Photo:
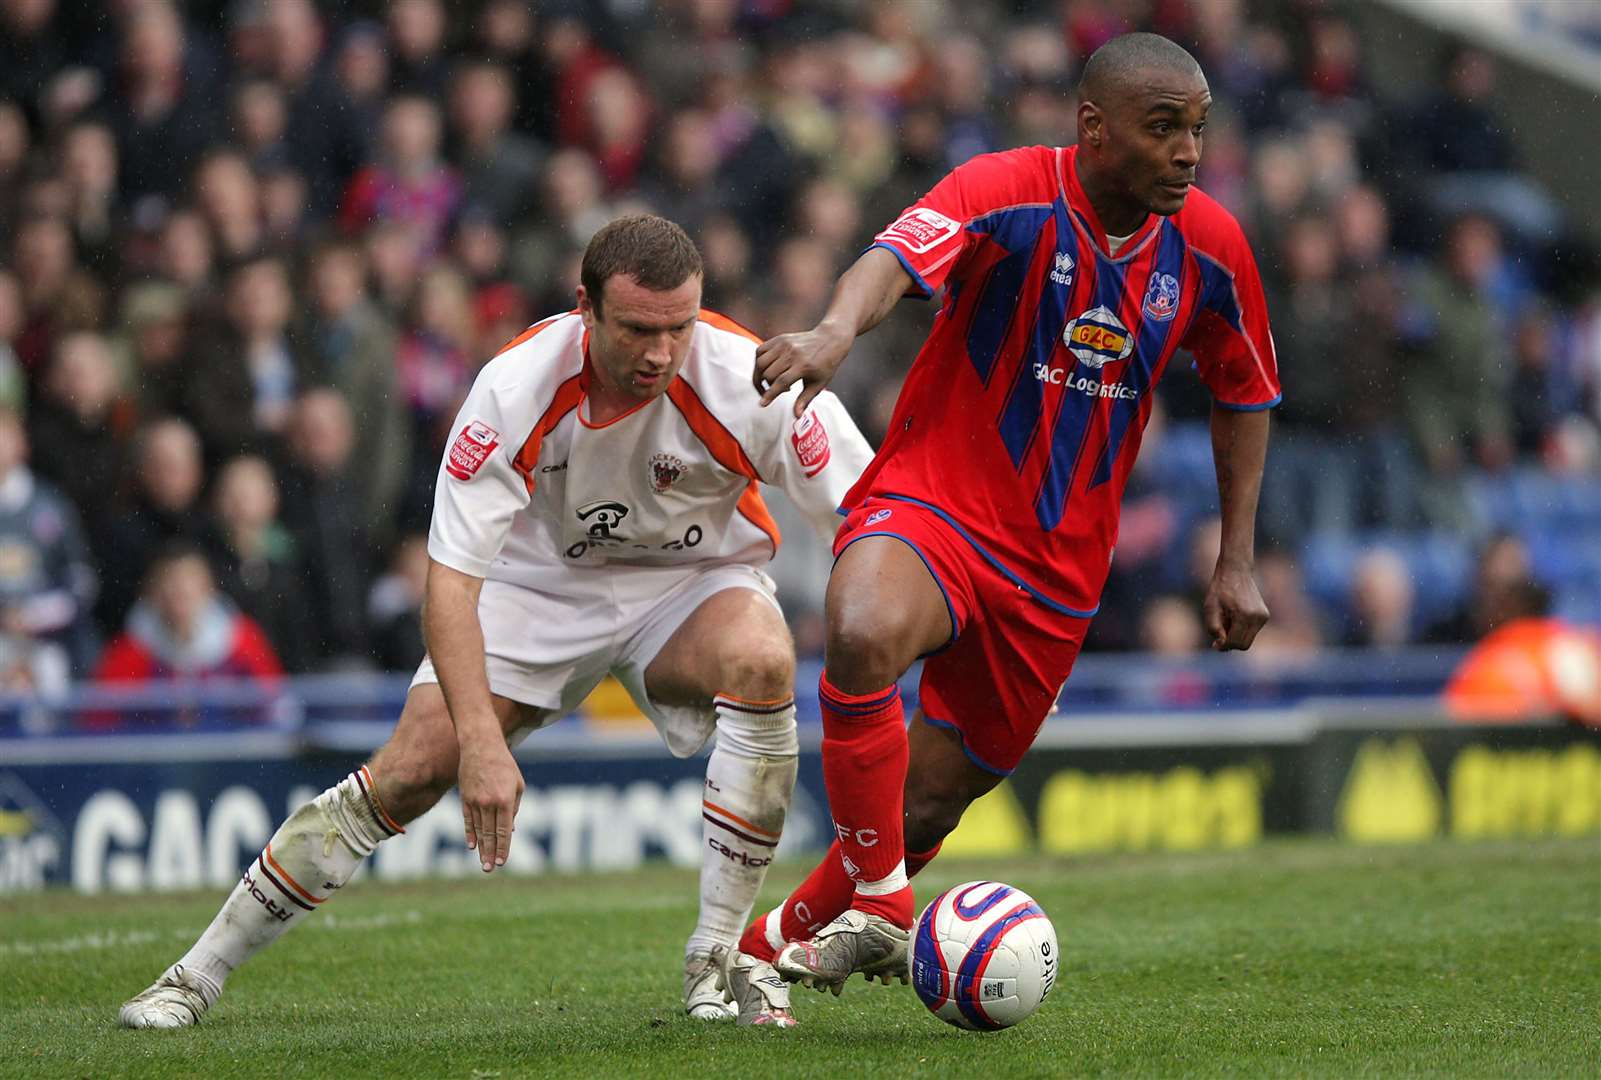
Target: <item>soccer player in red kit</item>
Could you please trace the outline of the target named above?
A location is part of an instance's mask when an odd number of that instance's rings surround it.
[[[906,379],[885,443],[846,500],[826,602],[828,637],[822,683],[824,774],[838,838],[823,862],[786,902],[747,929],[740,948],[773,961],[784,977],[837,991],[852,972],[904,979],[914,897],[907,880],[931,859],[968,804],[995,786],[1020,762],[1067,678],[1104,585],[1117,533],[1119,506],[1153,403],[1153,388],[1183,347],[1214,397],[1211,428],[1223,523],[1223,544],[1203,605],[1213,648],[1247,649],[1269,615],[1253,579],[1254,519],[1268,435],[1268,414],[1281,395],[1260,280],[1249,245],[1233,216],[1194,186],[1211,94],[1194,58],[1157,34],[1129,34],[1103,45],[1083,68],[1075,148],[1033,147],[980,156],[955,169],[884,231],[837,283],[827,314],[814,329],[768,340],[757,352],[757,383],[768,402],[802,381],[797,410],[830,381],[856,336],[878,323],[902,295],[943,296],[931,333]],[[907,730],[896,680],[923,656],[919,714]]]

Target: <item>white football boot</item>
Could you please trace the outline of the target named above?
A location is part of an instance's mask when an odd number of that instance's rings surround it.
[[[721,947],[713,953],[720,963],[719,986],[723,988],[723,996],[736,1008],[738,1024],[785,1028],[797,1026],[798,1022],[791,1012],[788,986],[769,963],[735,950],[730,952]]]
[[[860,972],[869,981],[879,979],[887,986],[894,980],[909,984],[908,956],[910,932],[879,916],[849,909],[826,925],[810,941],[790,942],[776,955],[773,966],[784,979],[820,990],[829,989],[838,997],[850,975]]]
[[[716,1021],[733,1019],[737,1014],[737,1007],[727,1002],[721,986],[721,951],[716,949],[710,954],[694,954],[685,960],[683,997],[685,1011],[690,1017],[701,1020]]]
[[[151,986],[122,1005],[119,1014],[119,1023],[126,1028],[177,1028],[196,1025],[218,996],[217,992],[208,993],[199,976],[186,970],[182,964],[174,964]]]

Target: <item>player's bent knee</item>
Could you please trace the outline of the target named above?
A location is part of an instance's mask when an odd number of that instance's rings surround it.
[[[794,654],[788,643],[762,640],[742,643],[723,660],[723,690],[749,700],[774,701],[793,695],[795,675]]]
[[[882,612],[867,616],[853,614],[830,617],[826,649],[826,667],[831,682],[846,693],[868,693],[896,681],[916,658],[915,652],[909,651],[907,643],[915,630],[893,612]]]

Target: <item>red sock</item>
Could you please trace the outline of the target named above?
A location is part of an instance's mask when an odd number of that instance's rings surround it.
[[[908,766],[908,746],[903,705],[896,685],[865,695],[845,694],[830,683],[825,669],[818,688],[823,720],[823,771],[844,872],[857,884],[851,907],[886,918],[902,927],[912,925],[912,894],[906,879],[903,843],[903,792]]]
[[[747,928],[738,945],[740,951],[770,962],[784,943],[809,939],[818,930],[850,907],[856,884],[845,872],[841,859],[840,844],[836,841],[810,875],[777,907],[759,917]]]
[[[840,858],[840,846],[836,840],[821,862],[800,886],[776,908],[756,918],[744,933],[737,948],[742,952],[771,963],[782,943],[807,939],[828,922],[849,908],[854,895],[854,883],[845,873]],[[932,849],[918,853],[906,852],[905,859],[907,877],[913,877],[938,855],[941,845],[937,843]]]

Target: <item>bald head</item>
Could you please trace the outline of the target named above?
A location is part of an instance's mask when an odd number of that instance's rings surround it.
[[[1122,35],[1107,42],[1092,54],[1083,68],[1078,89],[1080,99],[1110,105],[1114,100],[1139,90],[1153,73],[1190,77],[1201,77],[1201,69],[1194,57],[1178,44],[1158,34],[1140,32]]]
[[[1077,173],[1108,235],[1126,235],[1136,230],[1150,214],[1166,216],[1180,212],[1195,177],[1211,98],[1203,73],[1194,58],[1180,46],[1157,34],[1137,33],[1117,37],[1097,50],[1085,64],[1079,92]]]

